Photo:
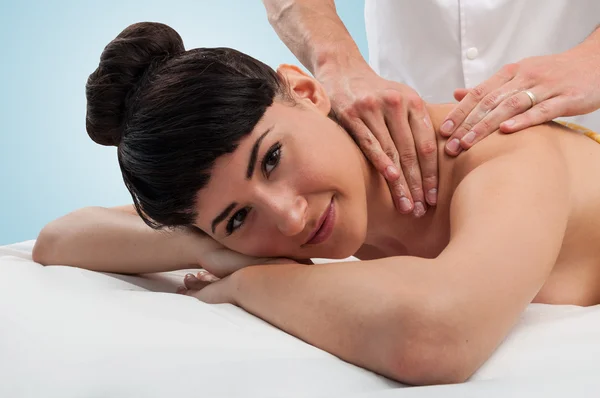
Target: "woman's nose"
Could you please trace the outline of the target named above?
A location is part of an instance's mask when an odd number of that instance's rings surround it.
[[[278,229],[286,236],[293,236],[299,234],[304,230],[307,220],[307,202],[303,196],[297,195],[291,197],[279,197],[272,206],[272,210],[275,216]]]

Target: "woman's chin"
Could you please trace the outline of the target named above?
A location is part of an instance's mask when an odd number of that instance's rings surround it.
[[[322,251],[317,252],[318,255],[313,257],[314,258],[344,259],[353,256],[360,248],[363,245],[364,239],[360,239],[359,237],[347,237],[341,242],[334,242],[326,248],[324,247]]]

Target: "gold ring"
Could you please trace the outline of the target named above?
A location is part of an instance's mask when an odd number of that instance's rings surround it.
[[[526,90],[522,91],[526,94],[527,94],[531,101],[531,107],[533,107],[537,104],[537,100],[535,95],[529,90]]]

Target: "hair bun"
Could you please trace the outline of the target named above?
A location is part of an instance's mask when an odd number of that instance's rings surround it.
[[[87,109],[86,122],[86,128],[89,135],[95,142],[102,145],[117,146],[121,141],[124,125],[124,120],[127,109],[127,100],[130,94],[134,90],[149,68],[154,63],[185,51],[182,39],[176,31],[167,25],[151,22],[141,22],[129,26],[105,47],[101,55],[99,67],[89,76],[86,86]]]

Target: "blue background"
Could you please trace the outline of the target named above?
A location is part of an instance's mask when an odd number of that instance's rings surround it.
[[[299,63],[279,39],[269,24],[261,0],[151,1],[147,0],[61,1],[4,1],[0,2],[0,138],[0,245],[36,238],[42,227],[50,221],[78,208],[89,206],[114,206],[131,203],[131,199],[123,184],[116,159],[116,148],[96,145],[85,132],[85,83],[88,76],[98,65],[99,57],[104,46],[129,24],[141,21],[154,21],[166,23],[178,31],[187,48],[225,46],[240,50],[274,67],[282,63]],[[366,58],[367,48],[364,26],[364,0],[337,0],[336,5],[340,16]]]

